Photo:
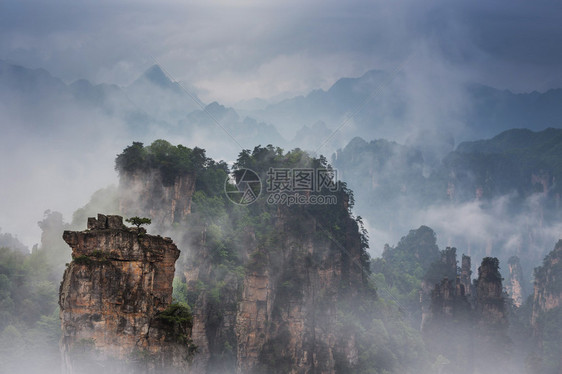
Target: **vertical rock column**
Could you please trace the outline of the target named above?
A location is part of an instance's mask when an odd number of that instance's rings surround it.
[[[472,273],[471,268],[471,257],[463,254],[462,256],[461,271],[460,279],[461,283],[463,286],[465,295],[469,296],[472,294],[471,285],[471,277]]]
[[[516,256],[512,256],[508,261],[509,276],[508,281],[505,287],[508,294],[512,300],[514,306],[519,307],[523,304],[524,299],[523,284],[523,271],[520,262],[519,258]]]
[[[65,231],[62,238],[71,246],[73,260],[66,268],[60,290],[59,302],[62,327],[61,350],[66,372],[72,373],[74,368],[87,362],[84,355],[91,361],[109,363],[114,362],[108,366],[116,368],[115,372],[129,372],[129,367],[136,366],[135,372],[150,372],[149,368],[170,365],[183,366],[181,355],[187,350],[186,340],[189,332],[167,331],[169,327],[158,317],[172,302],[172,286],[176,261],[180,252],[170,238],[147,235],[144,229],[128,228],[123,225],[121,216],[105,216],[100,214],[97,218],[88,218],[88,229],[80,232]],[[179,344],[178,336],[183,337],[183,344]],[[175,325],[171,330],[177,330]]]
[[[507,314],[508,312],[503,294],[502,279],[499,269],[499,260],[496,258],[487,257],[482,260],[481,266],[478,269],[478,277],[476,289],[476,301],[475,316],[476,324],[475,357],[474,361],[476,372],[486,372],[490,367],[494,367],[498,372],[508,372],[509,356],[511,341],[507,333],[508,321]]]

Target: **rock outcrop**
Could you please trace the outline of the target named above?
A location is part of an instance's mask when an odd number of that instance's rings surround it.
[[[63,237],[72,249],[72,261],[67,267],[61,284],[59,301],[62,326],[61,350],[66,372],[88,372],[103,362],[107,372],[151,372],[157,369],[175,368],[177,372],[183,372],[187,366],[185,359],[189,353],[189,316],[180,314],[178,309],[169,309],[172,299],[172,285],[176,261],[180,253],[171,239],[146,234],[144,228],[136,229],[124,227],[121,216],[107,216],[99,214],[97,218],[88,218],[88,229],[80,232],[65,231]]]
[[[503,296],[502,278],[499,269],[499,259],[487,257],[483,259],[481,266],[478,269],[478,273],[476,303],[477,317],[480,325],[493,326],[504,326],[507,322],[507,313],[505,304],[505,300]]]
[[[134,216],[141,215],[151,217],[153,224],[157,230],[163,231],[164,228],[168,228],[174,223],[181,222],[191,211],[191,203],[195,188],[196,177],[192,174],[179,175],[174,178],[172,183],[164,183],[161,171],[157,169],[151,169],[144,171],[138,171],[120,174],[120,187],[119,209],[120,213],[126,216]]]
[[[533,302],[532,325],[536,326],[540,315],[551,310],[562,307],[562,240],[559,240],[555,247],[545,258],[542,266],[535,269],[535,277]]]
[[[463,254],[462,257],[461,269],[460,280],[461,285],[463,286],[465,295],[470,296],[472,293],[472,288],[471,279],[472,275],[471,264],[471,260],[470,256],[467,256]]]
[[[505,354],[509,348],[510,341],[507,335],[507,310],[502,287],[502,278],[499,272],[499,262],[497,258],[484,258],[478,270],[478,279],[474,281],[474,285],[470,285],[470,257],[463,255],[460,272],[453,281],[446,277],[436,284],[431,294],[431,302],[429,310],[425,317],[423,328],[424,338],[430,350],[447,358],[448,362],[443,369],[464,373],[480,372],[496,360],[496,367],[505,364]],[[456,262],[456,254],[451,250],[444,250],[441,262],[447,268],[451,269]]]
[[[487,257],[482,260],[481,266],[478,269],[478,278],[476,282],[475,319],[475,343],[474,347],[475,353],[474,353],[476,372],[485,372],[488,368],[492,366],[500,371],[507,371],[510,364],[509,359],[509,354],[512,344],[511,340],[508,335],[508,310],[506,302],[508,296],[503,293],[502,279],[499,269],[499,261],[497,258]]]
[[[369,268],[366,241],[349,211],[350,200],[346,190],[330,191],[324,186],[325,192],[337,196],[337,205],[284,206],[271,204],[262,199],[247,207],[240,208],[224,201],[223,188],[227,174],[217,168],[215,177],[223,172],[217,194],[216,184],[202,194],[192,213],[189,208],[195,185],[204,178],[204,171],[172,174],[167,182],[162,177],[163,164],[155,170],[153,161],[142,164],[143,157],[130,157],[142,163],[131,172],[124,167],[120,169],[121,190],[125,192],[121,200],[121,213],[150,217],[160,232],[167,232],[187,250],[180,260],[180,282],[186,282],[186,298],[193,311],[192,340],[198,349],[190,365],[190,374],[225,373],[320,373],[331,374],[344,369],[352,371],[360,356],[355,331],[342,328],[343,309],[362,304],[362,297],[373,303],[377,294],[366,284]],[[320,191],[305,191],[306,196]],[[267,180],[265,168],[262,181]],[[259,172],[259,165],[252,165]],[[262,152],[274,152],[268,148]]]
[[[428,280],[424,281],[421,295],[422,307],[422,333],[428,348],[433,352],[447,358],[447,362],[442,369],[446,372],[454,370],[459,373],[472,373],[472,365],[473,353],[471,348],[474,338],[471,327],[473,323],[474,315],[470,295],[470,257],[463,255],[460,274],[457,273],[457,260],[455,248],[448,248],[442,252],[438,267],[433,268],[446,275],[442,280],[435,284],[432,290],[428,293]]]
[[[510,297],[514,306],[519,307],[523,304],[525,295],[524,296],[523,283],[523,271],[520,262],[519,258],[516,256],[512,256],[508,261],[508,265],[509,275],[508,280],[505,287],[507,293]]]
[[[562,373],[562,330],[560,327],[562,324],[562,240],[559,240],[554,249],[543,259],[543,265],[535,269],[535,276],[533,302],[531,324],[533,329],[534,339],[533,339],[535,351],[535,372],[546,373]]]
[[[352,367],[358,361],[358,350],[353,333],[343,334],[338,327],[337,306],[347,300],[352,304],[362,291],[365,282],[360,263],[361,247],[356,223],[350,218],[346,229],[348,241],[346,248],[339,248],[328,239],[317,240],[321,229],[311,217],[304,225],[307,232],[298,237],[290,234],[288,217],[280,217],[279,230],[287,235],[265,251],[255,247],[251,249],[245,274],[238,280],[230,278],[221,289],[221,306],[208,294],[202,293],[194,310],[193,342],[200,348],[192,365],[195,373],[236,370],[237,373],[336,373],[336,367]],[[194,286],[199,282],[208,282],[208,271],[204,265],[196,268],[185,268],[185,276]],[[232,357],[224,356],[226,340],[233,349]],[[195,256],[202,257],[205,249],[200,248]],[[247,245],[252,248],[252,239],[249,235]]]

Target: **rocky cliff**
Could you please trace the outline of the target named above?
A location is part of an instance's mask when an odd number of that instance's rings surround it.
[[[523,304],[525,295],[524,296],[523,283],[523,271],[521,266],[519,257],[515,256],[511,256],[508,261],[508,266],[509,276],[505,287],[507,293],[510,297],[514,306],[519,308]]]
[[[507,365],[506,353],[509,348],[510,341],[507,335],[507,310],[504,296],[502,292],[502,280],[499,270],[499,262],[497,258],[484,258],[478,270],[478,278],[470,286],[470,257],[463,255],[461,266],[455,280],[445,277],[435,285],[431,294],[431,304],[423,325],[424,338],[430,350],[447,358],[448,363],[442,368],[446,371],[468,373],[479,372],[492,365],[497,368]],[[451,270],[456,262],[455,250],[445,250],[440,263]]]
[[[542,266],[535,269],[535,277],[534,288],[533,305],[532,324],[536,325],[540,314],[553,310],[562,306],[562,240],[560,240],[555,247],[545,258]]]
[[[174,177],[171,183],[164,183],[162,172],[156,168],[148,170],[140,170],[129,173],[121,173],[120,177],[119,210],[124,216],[133,216],[142,215],[150,217],[156,229],[161,230],[181,221],[190,213],[192,199],[195,189],[195,176],[191,174],[181,175]]]
[[[461,269],[460,280],[461,285],[463,286],[465,295],[470,296],[472,293],[472,286],[471,281],[472,277],[471,262],[471,257],[463,254],[462,257]]]
[[[150,372],[164,368],[176,368],[178,372],[183,372],[187,366],[185,359],[190,354],[189,336],[190,316],[178,306],[170,305],[172,301],[172,284],[176,261],[180,253],[171,239],[146,234],[144,229],[133,229],[125,227],[120,216],[107,216],[99,214],[97,218],[88,218],[88,229],[80,232],[65,230],[63,238],[72,249],[72,261],[66,268],[60,288],[59,305],[63,331],[60,344],[66,373],[96,372],[101,364],[106,372]]]
[[[509,353],[512,348],[512,343],[508,333],[508,310],[506,302],[508,296],[503,293],[502,279],[499,269],[499,259],[486,256],[478,269],[478,278],[476,283],[475,320],[475,365],[477,372],[483,372],[491,366],[501,371],[508,371],[510,366]]]
[[[241,277],[227,276],[222,283],[220,304],[207,292],[201,293],[194,309],[193,341],[200,349],[193,362],[194,373],[228,372],[247,373],[336,373],[336,367],[353,367],[358,361],[358,352],[353,331],[342,332],[338,306],[347,303],[357,305],[360,295],[365,296],[365,264],[361,258],[362,250],[356,222],[349,217],[347,223],[345,248],[340,247],[324,234],[322,227],[312,216],[300,222],[303,229],[298,235],[293,234],[294,228],[289,216],[279,215],[274,225],[278,240],[270,243],[271,248],[261,248],[252,234],[246,236],[247,255],[246,270]],[[184,275],[193,289],[200,283],[208,284],[216,274],[205,262],[196,267],[186,266]],[[200,246],[194,256],[205,257],[205,246]],[[226,355],[225,340],[232,351],[232,355]]]
[[[507,313],[505,304],[505,300],[503,296],[502,278],[499,272],[499,259],[487,257],[482,260],[481,266],[478,269],[478,277],[476,289],[476,308],[480,325],[493,326],[504,326],[507,322]]]
[[[169,232],[184,251],[178,266],[178,283],[185,287],[182,295],[192,308],[193,315],[192,340],[198,349],[190,366],[190,373],[202,374],[219,373],[335,373],[342,370],[353,370],[360,358],[356,330],[353,326],[343,327],[343,321],[347,319],[358,323],[357,310],[364,300],[372,303],[377,296],[367,283],[369,268],[366,239],[362,234],[358,222],[349,215],[352,203],[350,191],[343,185],[334,190],[322,185],[323,191],[305,191],[301,198],[322,192],[336,197],[336,205],[287,206],[268,202],[262,197],[249,206],[238,206],[228,199],[224,191],[228,170],[219,164],[206,160],[198,170],[187,167],[189,163],[168,163],[168,155],[185,152],[184,148],[166,146],[163,154],[154,142],[149,148],[135,143],[117,158],[123,194],[121,208],[124,213],[130,207],[136,208],[135,214],[155,219],[159,230]],[[273,167],[317,167],[326,170],[325,160],[314,160],[300,150],[284,155],[281,150],[269,146],[265,148],[256,147],[253,152],[243,151],[236,164],[239,168],[248,167],[261,175],[264,190],[268,170]],[[170,165],[176,165],[177,172],[168,172],[166,178],[162,177]],[[193,194],[195,203],[189,205]]]
[[[560,240],[552,251],[544,258],[543,265],[535,269],[535,276],[533,302],[531,324],[533,329],[535,346],[536,350],[535,354],[538,359],[535,364],[536,372],[545,373],[562,373],[562,331],[559,326],[562,326],[562,240]]]

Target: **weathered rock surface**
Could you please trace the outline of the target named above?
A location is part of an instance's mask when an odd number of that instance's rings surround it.
[[[132,173],[121,173],[120,178],[120,197],[119,201],[120,207],[119,211],[126,216],[134,216],[138,215],[151,217],[154,226],[159,230],[169,227],[174,223],[179,222],[185,218],[191,211],[191,207],[192,197],[194,193],[196,180],[195,176],[190,174],[175,177],[174,182],[168,185],[163,183],[161,171],[157,170],[150,170],[146,171],[139,171]]]
[[[509,295],[512,300],[514,306],[519,307],[523,304],[524,300],[523,279],[523,271],[520,262],[519,258],[516,256],[512,256],[508,261],[509,276],[505,286],[507,294]]]
[[[368,268],[357,222],[349,216],[347,200],[333,210],[339,220],[337,230],[343,234],[336,240],[330,240],[323,227],[312,214],[281,208],[271,215],[273,228],[267,244],[261,243],[251,223],[239,236],[234,246],[223,248],[236,254],[235,265],[216,260],[220,253],[217,243],[206,243],[208,224],[193,217],[190,212],[191,197],[194,192],[195,176],[176,177],[174,185],[166,186],[158,170],[131,173],[122,173],[120,188],[124,193],[121,198],[121,213],[129,215],[149,216],[161,232],[168,232],[188,250],[181,260],[181,280],[185,280],[193,312],[192,341],[199,348],[190,365],[190,373],[200,374],[221,373],[335,373],[337,367],[353,368],[359,356],[356,338],[351,332],[342,332],[341,323],[338,319],[337,307],[345,304],[358,305],[359,294],[367,288],[364,271]]]
[[[506,353],[509,349],[510,341],[507,334],[507,310],[502,285],[502,278],[499,272],[499,262],[497,258],[484,258],[478,270],[478,279],[470,286],[470,257],[463,255],[460,272],[453,281],[446,277],[436,284],[431,294],[431,304],[422,326],[424,337],[429,349],[435,353],[443,355],[449,362],[442,368],[447,372],[469,373],[482,372],[491,365],[498,367],[506,363]],[[456,262],[456,254],[452,251],[445,251],[442,260],[450,269]]]
[[[535,269],[535,276],[533,302],[532,316],[531,321],[534,337],[533,341],[535,350],[534,355],[536,359],[534,363],[536,372],[545,373],[562,373],[562,330],[560,327],[562,324],[562,240],[559,240],[554,249],[543,259],[543,265]]]
[[[538,318],[541,314],[562,306],[562,240],[559,240],[555,247],[545,258],[542,266],[535,269],[535,275],[532,318],[532,324],[536,327]]]
[[[505,305],[505,301],[503,295],[502,278],[499,272],[499,261],[495,258],[488,258],[483,259],[481,266],[478,269],[477,291],[476,306],[478,315],[479,323],[491,326],[496,325],[502,325],[507,323],[507,318]]]
[[[61,284],[59,301],[62,326],[61,350],[67,372],[83,372],[85,350],[93,361],[113,362],[114,372],[128,372],[135,366],[134,372],[147,372],[164,367],[175,367],[184,370],[188,346],[177,343],[177,332],[171,331],[158,317],[172,302],[172,285],[176,261],[180,253],[171,239],[146,234],[144,229],[133,229],[125,227],[120,216],[105,216],[100,214],[97,219],[89,217],[87,230],[79,232],[65,230],[63,238],[72,248],[73,261],[68,265]]]
[[[471,257],[463,254],[462,257],[461,267],[460,282],[464,289],[465,295],[470,296],[472,293],[472,288],[471,279],[472,275],[471,266]]]
[[[194,373],[230,372],[234,370],[238,373],[336,373],[336,367],[352,367],[357,363],[359,353],[353,333],[342,333],[338,328],[337,306],[348,302],[352,305],[364,287],[364,275],[361,268],[361,245],[355,221],[350,218],[348,222],[346,248],[340,248],[327,238],[318,239],[321,229],[312,217],[303,224],[306,232],[299,236],[291,234],[292,230],[283,226],[291,224],[289,218],[281,216],[278,221],[279,241],[272,243],[272,247],[266,250],[255,248],[250,234],[245,245],[250,253],[245,273],[241,280],[229,279],[221,290],[221,305],[217,304],[207,292],[201,295],[194,310],[193,341],[199,349],[192,366]],[[210,272],[204,261],[201,266],[185,268],[185,279],[196,285],[196,279],[205,283]],[[232,356],[225,355],[225,340],[232,346]],[[199,258],[205,257],[204,245],[194,255]],[[218,307],[221,315],[215,314]]]

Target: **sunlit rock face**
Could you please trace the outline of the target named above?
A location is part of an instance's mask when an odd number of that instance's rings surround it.
[[[63,237],[72,249],[72,261],[67,267],[61,284],[59,301],[62,326],[61,350],[66,372],[71,373],[91,372],[100,362],[111,372],[127,373],[132,372],[149,372],[166,367],[171,368],[180,368],[178,372],[186,370],[187,345],[178,343],[177,335],[157,316],[172,303],[172,285],[176,261],[180,253],[171,239],[146,234],[145,230],[125,227],[120,216],[105,216],[100,214],[97,219],[89,217],[87,231],[65,231]],[[188,332],[182,333],[187,337]]]

